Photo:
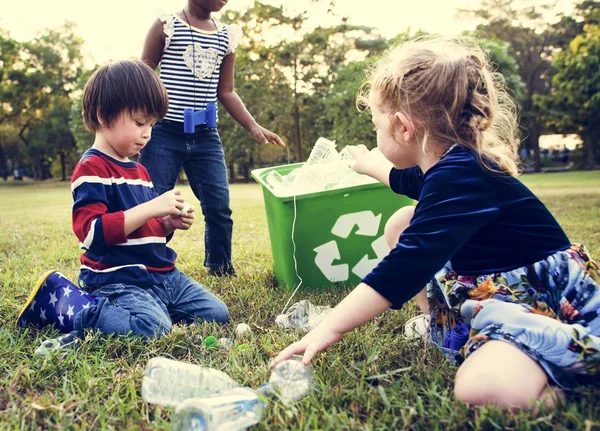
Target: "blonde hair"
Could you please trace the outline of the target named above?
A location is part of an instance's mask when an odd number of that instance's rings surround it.
[[[467,39],[454,39],[421,37],[392,48],[368,73],[368,80],[359,91],[356,104],[361,110],[368,108],[370,103],[376,103],[379,111],[392,116],[395,112],[403,112],[413,123],[415,136],[425,153],[433,151],[442,153],[454,143],[473,149],[483,167],[495,172],[505,172],[514,176],[519,173],[518,156],[519,137],[515,103],[506,91],[502,75],[492,72],[487,59],[480,47]],[[432,143],[438,144],[438,148],[432,147]]]

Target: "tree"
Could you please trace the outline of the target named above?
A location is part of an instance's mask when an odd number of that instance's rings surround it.
[[[476,29],[488,38],[503,40],[509,42],[511,47],[510,54],[515,58],[522,81],[525,85],[524,92],[521,102],[521,124],[526,131],[524,147],[534,152],[534,167],[536,171],[540,170],[539,138],[543,131],[544,122],[540,119],[539,105],[534,104],[534,99],[539,95],[549,95],[550,81],[549,77],[552,73],[550,59],[553,52],[561,49],[566,44],[564,26],[560,32],[548,22],[548,17],[551,13],[554,5],[550,3],[540,5],[534,0],[483,0],[479,9],[471,10],[462,10],[461,15],[479,19],[483,22]]]
[[[582,167],[593,168],[596,163],[600,162],[600,81],[597,74],[600,69],[600,24],[585,24],[583,33],[574,38],[567,49],[555,55],[552,64],[556,71],[552,81],[553,87],[550,96],[540,97],[537,102],[540,106],[544,106],[547,112],[546,119],[551,126],[564,129],[573,129],[582,137],[585,157]]]

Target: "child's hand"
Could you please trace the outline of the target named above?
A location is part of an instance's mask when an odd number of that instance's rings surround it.
[[[359,145],[357,146],[348,146],[346,147],[352,156],[354,160],[349,162],[348,166],[356,172],[360,174],[364,174],[372,176],[377,169],[383,156],[379,151],[372,152],[367,149],[365,145]]]
[[[317,353],[326,350],[328,347],[341,339],[342,334],[329,329],[328,325],[320,325],[304,336],[301,340],[290,345],[278,354],[272,362],[270,366],[275,366],[280,362],[296,354],[304,353],[302,364],[307,365]]]
[[[148,202],[147,202],[153,217],[177,216],[181,214],[181,210],[184,206],[184,199],[179,190],[170,190],[155,198]]]
[[[281,147],[285,147],[286,145],[278,135],[274,133],[259,125],[258,125],[250,129],[249,128],[249,132],[255,140],[265,144],[270,143],[274,144]]]
[[[194,211],[194,207],[190,207],[184,214],[174,216],[172,215],[164,217],[164,221],[167,227],[170,227],[172,231],[178,229],[181,230],[187,230],[191,227],[193,223],[195,218]]]

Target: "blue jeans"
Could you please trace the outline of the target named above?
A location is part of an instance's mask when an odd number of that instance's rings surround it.
[[[108,334],[126,334],[130,333],[147,338],[164,336],[170,332],[173,323],[183,322],[190,323],[197,319],[225,323],[230,319],[227,307],[223,302],[201,285],[175,268],[161,284],[148,287],[120,284],[112,284],[99,287],[84,286],[90,295],[97,298],[97,303],[75,314],[74,329],[81,334],[84,328],[95,329]]]
[[[184,134],[183,123],[164,121],[154,125],[151,139],[141,153],[140,163],[148,170],[156,192],[161,194],[174,188],[182,166],[195,196],[200,202],[205,222],[205,254],[204,265],[214,270],[228,273],[233,271],[231,256],[231,247],[233,223],[231,215],[228,178],[223,149],[217,130],[203,126],[197,126],[194,134]]]

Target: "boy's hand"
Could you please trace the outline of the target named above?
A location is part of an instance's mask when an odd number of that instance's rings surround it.
[[[174,216],[172,215],[164,217],[165,224],[173,230],[179,229],[180,230],[187,230],[191,227],[193,223],[195,218],[194,211],[194,207],[190,207],[186,213]]]
[[[285,147],[286,145],[278,135],[259,125],[257,125],[249,130],[249,132],[255,140],[265,144],[270,143],[281,147]]]
[[[184,206],[184,199],[179,190],[170,190],[155,198],[148,202],[146,202],[153,217],[177,216],[181,214],[181,210]]]

